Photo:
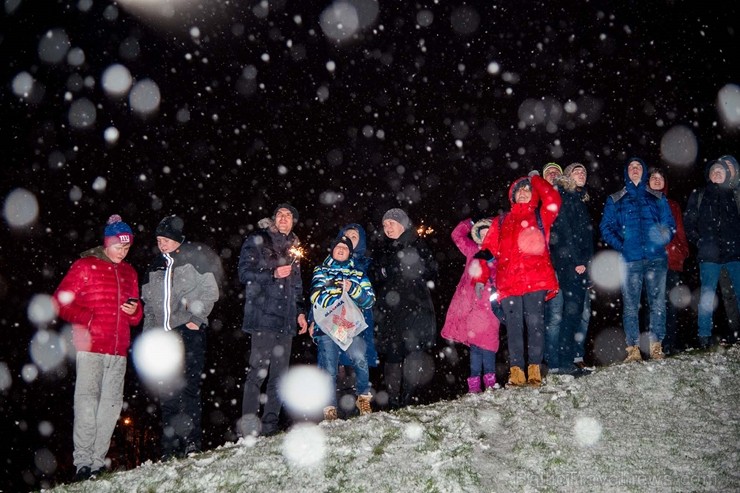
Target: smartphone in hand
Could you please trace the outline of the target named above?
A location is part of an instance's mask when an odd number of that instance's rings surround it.
[[[127,299],[126,303],[129,304],[135,304],[139,302],[138,298],[135,298],[131,297]]]

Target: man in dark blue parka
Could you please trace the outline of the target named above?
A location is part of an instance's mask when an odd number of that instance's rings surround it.
[[[271,435],[279,431],[278,424],[282,404],[278,395],[279,378],[288,370],[293,338],[298,324],[303,329],[307,329],[300,269],[296,251],[298,239],[292,231],[294,225],[298,218],[297,210],[290,204],[285,203],[277,206],[272,219],[266,226],[247,237],[242,246],[238,267],[239,279],[245,286],[245,298],[243,330],[251,336],[249,364],[244,389],[239,434],[244,435]],[[261,402],[261,386],[267,378],[266,397],[261,420],[257,417]]]
[[[600,228],[603,240],[612,248],[621,254],[625,270],[622,282],[623,324],[626,337],[627,355],[625,362],[642,360],[639,345],[639,308],[643,282],[647,289],[647,297],[650,310],[650,358],[663,359],[662,342],[665,335],[666,306],[665,299],[667,268],[667,256],[665,247],[670,241],[675,231],[675,223],[667,199],[663,194],[648,187],[648,168],[641,158],[630,158],[625,168],[625,187],[607,198]]]

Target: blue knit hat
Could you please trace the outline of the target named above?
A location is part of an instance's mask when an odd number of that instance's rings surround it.
[[[115,214],[110,216],[107,222],[104,233],[104,246],[107,247],[117,244],[132,244],[134,235],[131,227],[123,221],[120,215]]]

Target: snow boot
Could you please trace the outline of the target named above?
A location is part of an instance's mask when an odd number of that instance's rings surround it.
[[[483,380],[485,387],[486,390],[494,390],[496,387],[496,377],[495,373],[487,373],[483,375]]]
[[[626,363],[636,361],[641,361],[642,359],[640,352],[638,344],[633,346],[626,346],[627,358],[623,361]]]
[[[530,364],[527,371],[528,375],[527,384],[531,386],[538,387],[542,385],[542,380],[540,370],[540,365],[534,364]]]
[[[650,345],[650,358],[656,360],[661,360],[665,358],[665,356],[662,350],[662,346],[661,342],[651,342]]]
[[[510,368],[510,373],[508,381],[506,386],[524,386],[526,382],[526,379],[523,371],[520,367],[514,366]]]
[[[324,416],[324,420],[328,421],[332,421],[337,419],[338,417],[337,410],[335,406],[328,406],[324,408],[323,412]]]
[[[468,393],[475,394],[481,392],[481,376],[475,376],[467,378],[468,389]]]
[[[361,416],[373,413],[370,403],[372,399],[372,394],[368,393],[369,394],[361,395],[363,394],[357,396],[356,405],[357,409],[358,409]]]

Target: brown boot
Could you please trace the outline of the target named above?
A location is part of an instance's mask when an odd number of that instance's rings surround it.
[[[540,370],[540,365],[534,364],[530,364],[528,367],[528,378],[527,383],[531,386],[538,387],[542,385],[542,380]]]
[[[356,406],[359,411],[361,416],[363,415],[372,414],[372,409],[370,403],[372,399],[372,394],[367,394],[365,395],[357,395]]]
[[[665,358],[665,355],[662,350],[662,342],[652,342],[650,345],[650,359],[661,360]]]
[[[324,416],[324,420],[328,421],[332,421],[337,419],[338,417],[337,410],[335,406],[328,406],[324,408],[323,412]]]
[[[635,346],[626,346],[627,358],[623,361],[626,363],[636,361],[641,361],[642,359],[640,352],[639,346],[635,345]]]
[[[514,366],[510,368],[510,373],[508,381],[506,386],[524,386],[526,382],[526,379],[523,371],[520,367]]]

